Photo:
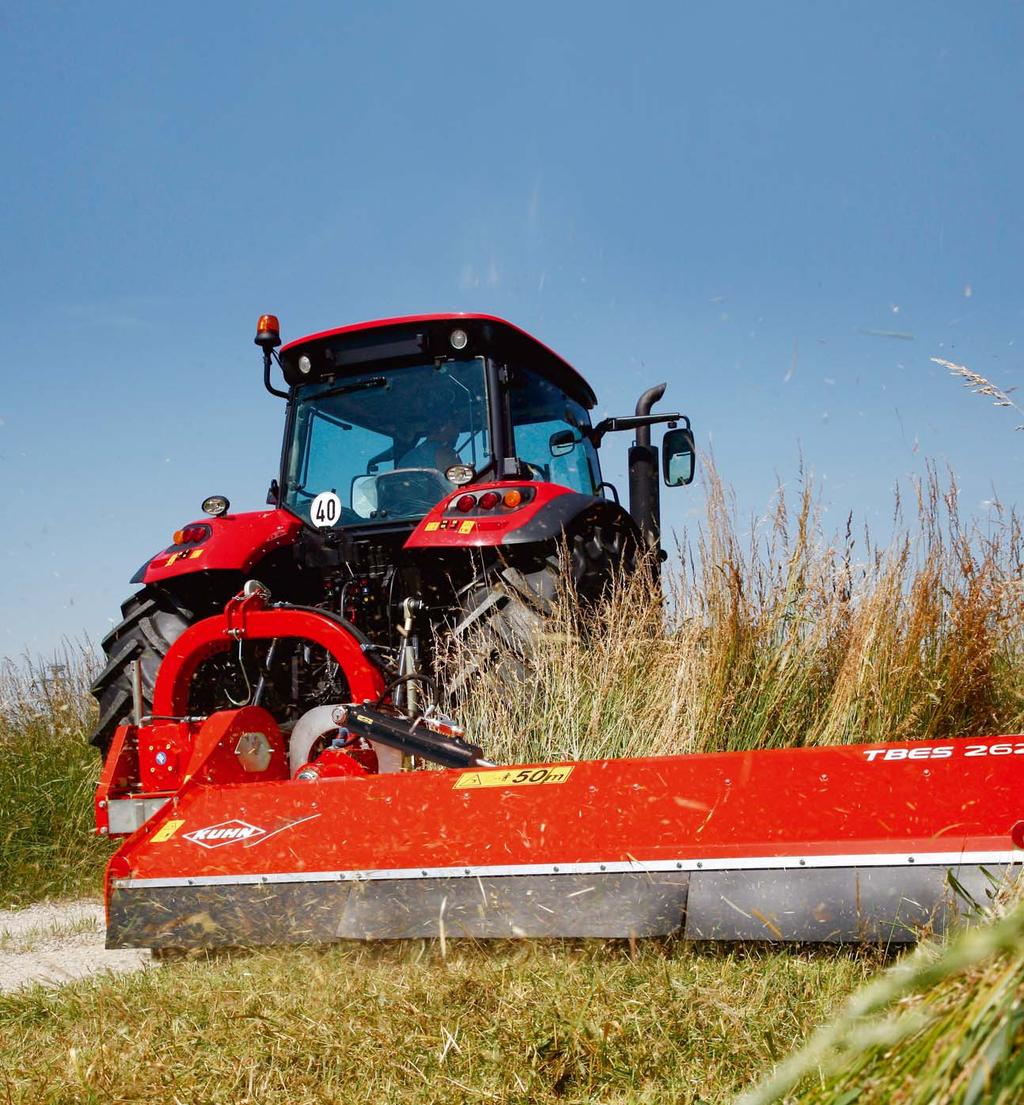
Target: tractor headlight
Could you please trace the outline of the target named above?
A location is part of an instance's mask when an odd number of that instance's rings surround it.
[[[312,366],[310,358],[305,355],[303,355],[298,358],[298,368],[300,373],[307,375],[311,372]]]
[[[450,343],[453,349],[460,351],[466,348],[468,344],[468,336],[465,330],[461,329],[454,329],[450,335]]]
[[[226,496],[220,495],[212,495],[203,500],[201,507],[203,512],[215,517],[221,516],[227,513],[230,503]]]
[[[475,476],[474,470],[471,466],[462,464],[455,464],[446,469],[445,473],[445,477],[449,482],[458,486],[462,486],[471,482]]]

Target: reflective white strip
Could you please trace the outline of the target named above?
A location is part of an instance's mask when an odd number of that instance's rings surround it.
[[[108,801],[108,832],[113,835],[126,835],[134,832],[171,800],[167,797],[146,799],[115,799]]]
[[[755,857],[693,860],[623,861],[592,863],[541,864],[276,873],[165,878],[139,878],[113,879],[113,885],[119,888],[250,885],[327,882],[472,878],[514,876],[680,872],[707,872],[745,870],[789,870],[833,868],[897,867],[940,867],[955,868],[970,866],[1024,864],[1024,851],[1008,851],[947,852]]]

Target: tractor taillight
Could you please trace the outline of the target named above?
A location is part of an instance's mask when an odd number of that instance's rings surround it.
[[[479,501],[479,508],[486,510],[493,509],[501,500],[499,494],[493,491],[488,491],[481,495]]]
[[[514,509],[521,505],[523,501],[523,493],[518,489],[513,489],[506,492],[503,497],[503,502],[504,506],[510,509]]]
[[[204,542],[210,535],[211,531],[209,527],[201,524],[184,527],[175,532],[173,536],[173,543],[177,545],[188,544],[194,544]]]
[[[460,496],[455,504],[456,509],[462,513],[466,513],[473,509],[476,504],[476,499],[471,495],[467,494]]]

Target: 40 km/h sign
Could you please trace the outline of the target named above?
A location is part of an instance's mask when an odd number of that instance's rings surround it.
[[[325,491],[320,493],[313,499],[310,509],[310,515],[312,523],[319,528],[328,528],[333,526],[339,521],[341,514],[341,502],[337,494],[332,491]]]

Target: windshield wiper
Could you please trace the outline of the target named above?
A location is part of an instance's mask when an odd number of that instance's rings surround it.
[[[386,377],[380,376],[353,383],[339,385],[325,392],[320,393],[313,398],[320,399],[367,389],[373,389],[387,386],[388,382]]]

